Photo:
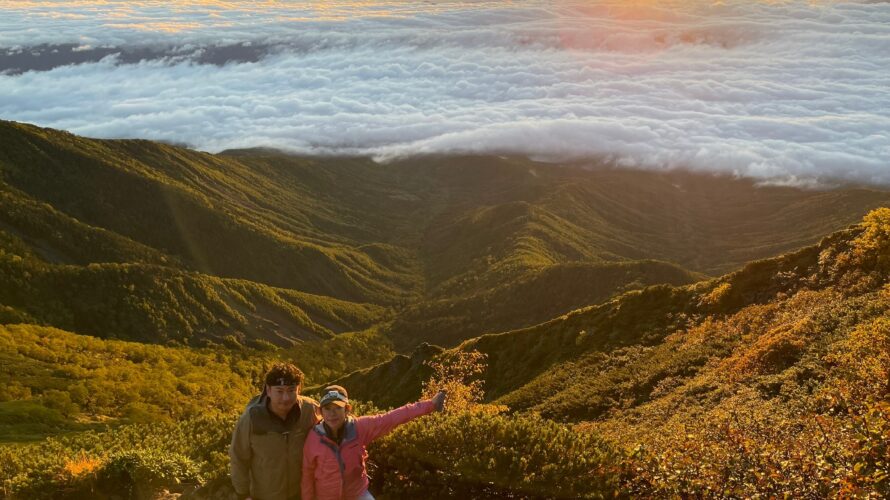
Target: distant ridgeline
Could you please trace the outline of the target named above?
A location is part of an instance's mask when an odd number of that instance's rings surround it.
[[[0,496],[19,498],[73,496],[150,498],[165,489],[195,498],[226,498],[226,446],[236,414],[257,390],[263,369],[275,359],[292,359],[306,371],[308,392],[333,379],[349,388],[364,413],[414,400],[448,360],[476,360],[467,372],[449,371],[454,392],[473,396],[444,414],[409,424],[372,448],[374,492],[393,497],[526,498],[628,496],[890,496],[890,284],[890,208],[890,192],[864,188],[811,191],[687,173],[646,173],[580,165],[558,166],[500,157],[424,157],[380,165],[363,158],[297,158],[266,150],[231,151],[213,155],[146,141],[89,139],[18,123],[0,122],[0,440],[16,443],[0,447]]]

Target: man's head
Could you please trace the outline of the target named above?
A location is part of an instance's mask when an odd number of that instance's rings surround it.
[[[274,412],[280,416],[285,415],[292,409],[296,402],[300,391],[303,379],[303,372],[291,363],[277,363],[270,368],[265,377],[265,392],[269,401],[269,408]]]
[[[332,430],[336,431],[340,429],[346,421],[347,413],[352,409],[349,403],[347,391],[342,386],[336,385],[332,385],[325,388],[323,392],[319,403],[321,407],[322,417],[324,421]]]

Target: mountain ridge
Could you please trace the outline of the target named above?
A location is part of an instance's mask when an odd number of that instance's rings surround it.
[[[792,302],[797,295],[826,294],[856,276],[857,271],[831,269],[833,256],[840,255],[849,260],[855,252],[855,244],[867,230],[864,223],[829,235],[817,244],[785,255],[750,263],[742,269],[718,278],[678,287],[655,285],[625,293],[602,303],[580,308],[529,327],[481,335],[443,352],[478,351],[486,355],[487,367],[483,379],[487,401],[507,405],[514,410],[536,409],[549,418],[579,420],[577,415],[554,412],[542,395],[551,394],[558,400],[566,399],[563,394],[580,391],[578,384],[596,384],[614,358],[656,349],[668,339],[730,319],[749,309],[758,310],[765,304]],[[398,371],[400,379],[410,377],[415,392],[394,395],[390,388],[406,386],[404,380],[391,381],[379,375],[390,373],[383,364],[342,377],[338,382],[363,388],[369,399],[381,398],[386,404],[397,405],[417,397],[420,383],[429,374],[422,364],[440,353],[427,350],[412,354],[413,371]],[[585,409],[587,419],[599,418],[619,401],[603,402],[600,408],[586,396],[569,399]],[[844,300],[854,300],[861,292],[836,292]],[[872,274],[854,279],[882,282],[882,274]],[[605,382],[599,390],[609,393],[608,387],[620,387],[619,381]],[[869,217],[890,219],[890,208]],[[585,375],[558,375],[577,372],[565,365],[578,365]],[[694,363],[703,363],[708,358],[699,358]]]
[[[518,158],[444,157],[377,165],[367,159],[309,159],[255,151],[220,157],[146,141],[97,141],[3,122],[0,130],[0,371],[10,383],[0,385],[0,441],[2,493],[25,498],[127,491],[183,491],[184,485],[205,486],[183,497],[231,497],[225,464],[235,414],[260,388],[262,374],[273,360],[293,360],[306,371],[308,392],[330,379],[348,387],[360,414],[417,399],[425,381],[434,392],[445,361],[470,372],[469,379],[443,381],[454,389],[448,412],[406,425],[371,448],[376,489],[397,497],[438,492],[444,497],[715,496],[886,496],[890,483],[886,460],[890,431],[890,198],[879,190],[845,189],[819,192],[757,187],[751,182],[688,174],[561,168]]]
[[[234,151],[213,155],[143,140],[96,140],[23,124],[0,122],[0,201],[5,209],[0,218],[7,253],[28,253],[47,264],[147,263],[186,272],[228,280],[248,280],[264,287],[328,297],[360,317],[372,306],[399,351],[408,352],[423,341],[451,346],[482,333],[529,326],[587,303],[597,303],[632,288],[658,283],[685,284],[748,261],[791,250],[854,221],[870,209],[890,202],[890,193],[856,188],[819,192],[777,187],[757,187],[753,182],[678,172],[660,173],[541,164],[527,159],[471,156],[414,158],[379,165],[366,158],[300,158],[266,150]],[[312,337],[266,313],[261,307],[257,321],[277,324],[284,337],[264,335],[280,345]],[[313,336],[344,330],[320,325],[327,321],[318,315]],[[210,337],[233,335],[248,343],[252,334],[231,329]],[[534,309],[518,303],[534,298]],[[181,339],[187,336],[176,334],[156,338]],[[179,303],[193,302],[186,292]]]

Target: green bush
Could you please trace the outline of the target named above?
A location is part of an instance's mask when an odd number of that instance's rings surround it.
[[[595,435],[575,432],[570,427],[536,417],[483,414],[479,412],[428,416],[401,427],[392,434],[373,444],[370,453],[374,468],[374,489],[388,497],[398,498],[435,497],[476,498],[490,496],[506,496],[564,498],[601,498],[619,494],[618,488],[620,456]]]
[[[236,415],[216,414],[170,422],[124,425],[102,432],[91,431],[49,438],[37,443],[0,446],[0,498],[95,498],[90,493],[94,491],[126,495],[132,498],[143,498],[162,488],[173,491],[189,485],[225,476],[228,463],[226,453]]]
[[[0,424],[5,425],[10,425],[26,423],[50,425],[60,425],[64,424],[65,420],[58,410],[49,408],[35,401],[10,401],[0,403]]]
[[[0,402],[0,439],[13,439],[21,441],[37,438],[49,433],[68,429],[70,425],[58,410],[46,407],[38,401],[29,400],[15,401]]]
[[[125,493],[127,497],[146,498],[163,487],[169,488],[200,481],[199,468],[192,460],[180,454],[166,452],[155,449],[138,449],[123,452],[111,457],[98,475],[98,487],[106,492]]]

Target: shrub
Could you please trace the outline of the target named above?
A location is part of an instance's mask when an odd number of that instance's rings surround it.
[[[425,362],[433,371],[431,378],[423,385],[422,398],[426,399],[430,398],[440,390],[445,390],[448,394],[446,405],[447,411],[466,411],[481,402],[484,395],[483,382],[480,378],[486,368],[486,354],[474,350],[469,352],[459,351],[448,351],[430,361]]]
[[[425,362],[434,372],[428,381],[423,384],[422,399],[432,398],[440,390],[444,390],[448,394],[445,405],[445,411],[450,413],[467,411],[494,414],[505,412],[509,409],[505,405],[482,404],[484,393],[482,376],[487,368],[486,360],[488,355],[475,350],[467,351],[447,351],[432,360]]]
[[[82,451],[77,455],[65,460],[61,471],[57,474],[52,483],[56,490],[55,496],[63,498],[87,498],[96,493],[96,480],[105,462],[102,458],[93,456]]]
[[[890,270],[890,208],[883,207],[872,211],[864,217],[862,225],[864,231],[853,241],[854,253],[860,264],[865,265],[872,264],[882,271]]]
[[[0,498],[96,498],[95,491],[133,498],[144,498],[163,488],[173,491],[183,489],[188,485],[226,476],[228,460],[226,453],[236,415],[217,414],[163,423],[124,425],[101,432],[84,432],[46,439],[38,443],[0,446]]]
[[[39,402],[31,400],[23,401],[11,401],[0,403],[0,425],[11,425],[25,423],[36,424],[50,426],[59,426],[64,425],[65,420],[58,410],[52,408],[48,408]]]
[[[122,452],[111,457],[98,474],[98,487],[107,492],[124,493],[131,498],[149,498],[162,487],[170,488],[183,485],[185,483],[197,483],[200,479],[197,465],[188,458],[178,453],[172,453],[151,449],[136,449]]]
[[[618,494],[618,454],[593,434],[579,433],[567,426],[533,416],[511,416],[486,414],[475,411],[451,414],[441,414],[417,420],[400,428],[389,436],[373,444],[370,453],[376,470],[373,487],[385,496],[396,498],[435,497],[476,498],[488,496],[522,496],[557,498],[600,498]]]

